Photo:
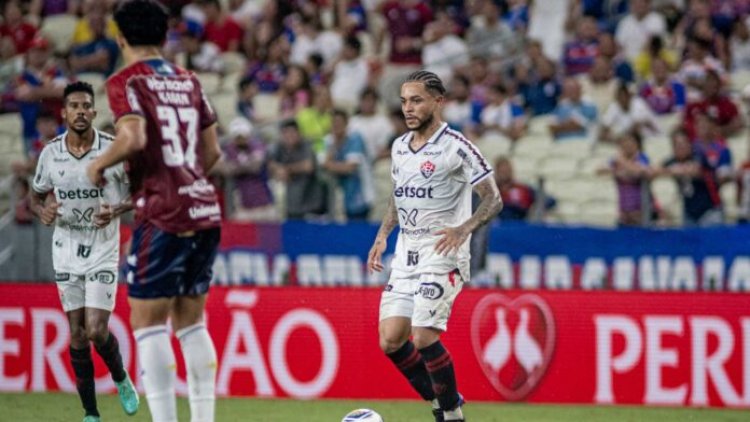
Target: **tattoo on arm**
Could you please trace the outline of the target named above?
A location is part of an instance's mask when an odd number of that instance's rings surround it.
[[[387,210],[384,216],[379,230],[377,234],[376,239],[381,239],[385,240],[398,223],[398,214],[395,205],[395,201],[392,195],[391,197],[388,206]]]
[[[463,224],[472,232],[477,228],[487,223],[495,217],[501,210],[503,206],[498,189],[494,181],[491,177],[487,177],[475,186],[474,189],[480,197],[481,201],[473,215]]]

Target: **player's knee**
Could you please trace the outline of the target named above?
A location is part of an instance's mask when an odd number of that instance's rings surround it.
[[[417,349],[422,349],[427,347],[433,344],[440,339],[439,333],[432,330],[415,330],[413,337],[413,343]]]
[[[71,341],[71,345],[76,349],[81,349],[85,347],[88,343],[88,339],[86,330],[84,326],[80,325],[72,325],[70,328]]]
[[[87,339],[95,344],[100,345],[106,342],[109,333],[106,321],[96,321],[88,324],[86,328],[85,335]]]
[[[382,351],[386,354],[394,353],[402,347],[405,341],[405,340],[397,336],[393,336],[381,335],[379,341],[380,347]]]

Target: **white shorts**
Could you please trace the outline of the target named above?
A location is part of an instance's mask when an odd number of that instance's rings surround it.
[[[390,280],[381,296],[379,321],[392,317],[410,317],[413,327],[428,327],[446,331],[448,321],[454,301],[461,290],[464,282],[458,271],[447,274],[423,274],[410,278]]]
[[[82,308],[95,308],[110,311],[114,311],[117,287],[117,272],[116,268],[112,268],[89,272],[84,275],[77,275],[69,273],[56,273],[56,282],[63,310],[67,312]]]

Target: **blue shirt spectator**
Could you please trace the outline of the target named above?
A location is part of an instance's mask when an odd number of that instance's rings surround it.
[[[550,129],[556,139],[583,137],[587,136],[590,128],[596,120],[597,116],[597,110],[594,104],[583,100],[581,96],[581,87],[579,82],[573,78],[569,78],[564,81],[562,97],[554,112],[555,121],[550,125]]]

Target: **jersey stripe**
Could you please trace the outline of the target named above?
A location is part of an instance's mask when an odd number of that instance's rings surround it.
[[[482,176],[490,172],[491,170],[488,164],[481,154],[477,151],[476,147],[461,134],[451,129],[447,129],[446,133],[452,136],[457,140],[464,144],[476,158],[478,162],[486,172]]]

